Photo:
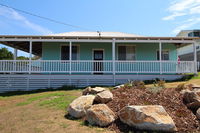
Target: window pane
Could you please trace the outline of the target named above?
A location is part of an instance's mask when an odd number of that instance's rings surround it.
[[[69,60],[69,46],[62,46],[61,49],[61,60]]]
[[[78,47],[76,46],[72,46],[72,60],[77,60],[78,58]]]
[[[162,60],[169,60],[169,51],[162,51]]]
[[[118,46],[118,60],[126,60],[126,46]]]
[[[126,52],[127,50],[126,56],[126,60],[135,60],[135,47],[133,46],[126,46]]]
[[[169,51],[162,51],[161,55],[162,53],[162,60],[169,60]],[[160,60],[159,50],[158,52],[157,50],[157,60]]]

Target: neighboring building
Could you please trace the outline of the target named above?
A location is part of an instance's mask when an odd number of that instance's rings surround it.
[[[193,60],[194,58],[194,53],[193,46],[191,45],[187,45],[187,46],[179,48],[178,51],[178,55],[180,58],[180,59],[184,61],[185,60],[190,61],[188,60]],[[180,32],[177,36],[178,37],[200,37],[200,30],[184,30]],[[197,42],[197,47],[196,45],[197,55],[197,61],[200,62],[200,43],[198,40]]]
[[[27,35],[23,36],[15,35],[0,35],[0,42],[5,45],[15,48],[15,60],[0,60],[0,91],[17,89],[28,89],[51,88],[59,87],[63,85],[76,86],[101,85],[115,85],[124,83],[130,80],[151,80],[157,78],[169,80],[180,78],[186,73],[197,73],[195,61],[178,61],[177,54],[177,48],[187,45],[196,44],[197,38],[189,37],[145,37],[131,34],[116,32],[70,32],[43,36],[31,36]],[[30,53],[30,60],[16,60],[17,52],[16,48]],[[32,53],[41,57],[41,60],[31,60]]]

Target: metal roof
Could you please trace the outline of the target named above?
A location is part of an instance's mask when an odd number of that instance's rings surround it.
[[[66,33],[61,33],[49,35],[50,36],[61,36],[76,37],[74,36],[81,37],[144,37],[139,35],[126,33],[120,32],[64,32]]]

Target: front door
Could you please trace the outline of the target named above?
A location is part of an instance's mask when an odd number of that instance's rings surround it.
[[[94,50],[93,54],[94,64],[93,68],[94,74],[104,74],[102,73],[103,69],[103,50]]]

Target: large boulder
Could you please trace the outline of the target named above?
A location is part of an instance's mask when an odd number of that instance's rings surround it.
[[[91,94],[95,95],[96,94],[106,90],[105,88],[101,87],[94,87],[96,88],[87,87],[87,88],[83,90],[82,95],[86,95]]]
[[[70,115],[74,117],[75,118],[80,118],[85,116],[86,112],[87,109],[93,104],[95,96],[91,95],[86,95],[88,96],[81,96],[76,99],[69,105],[67,110],[69,114]]]
[[[92,125],[96,125],[102,127],[108,126],[110,124],[116,119],[116,116],[114,112],[105,104],[97,104],[92,106],[90,106],[92,107],[88,109],[86,113],[86,120]]]
[[[196,109],[200,108],[200,89],[195,89],[191,91],[190,90],[184,91],[183,96],[183,100],[186,105],[188,108],[196,110]]]
[[[100,103],[107,103],[113,99],[113,94],[108,90],[101,92],[97,94],[95,98],[95,102]]]
[[[200,108],[199,108],[196,113],[197,118],[200,120]]]
[[[172,132],[177,130],[175,125],[172,119],[165,110],[162,106],[156,105],[149,105],[147,106],[127,106],[122,109],[119,113],[120,120],[124,123],[129,125],[129,126],[137,128],[143,130],[152,130],[157,131]]]

